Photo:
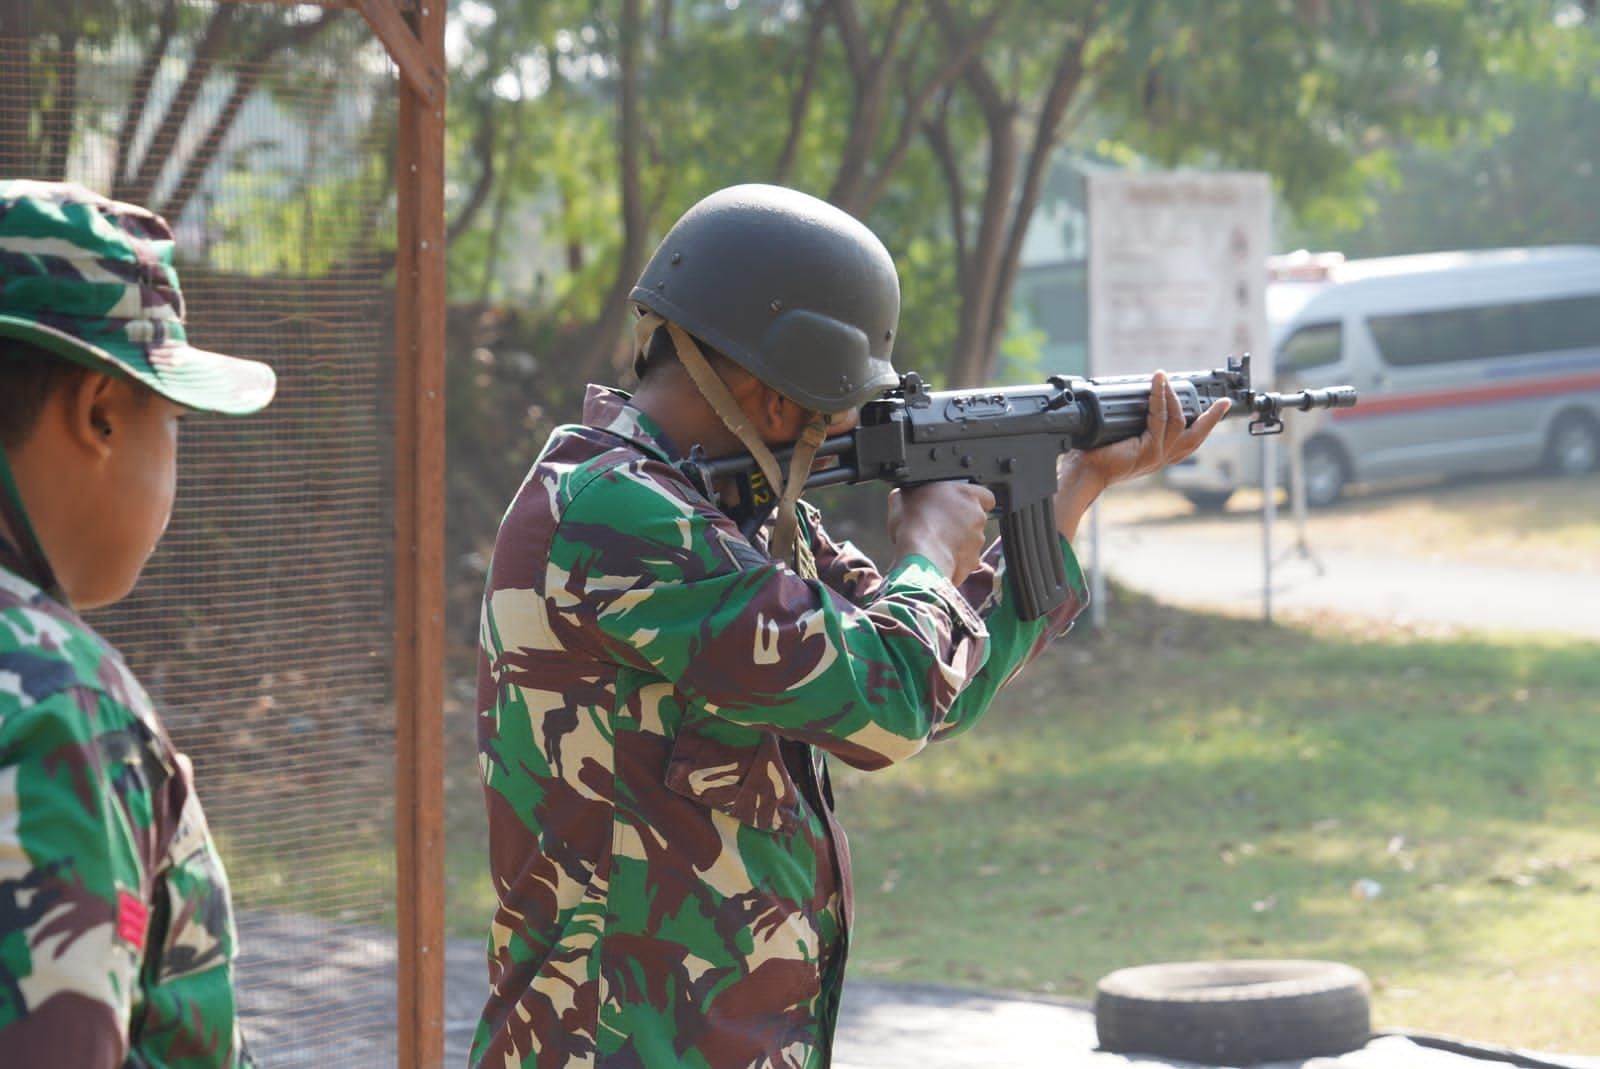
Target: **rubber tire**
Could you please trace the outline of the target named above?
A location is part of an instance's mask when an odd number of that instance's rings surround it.
[[[1325,439],[1314,439],[1304,445],[1302,467],[1307,507],[1326,508],[1336,503],[1343,494],[1350,475],[1349,463],[1337,444]]]
[[[1559,476],[1574,477],[1586,475],[1600,468],[1600,424],[1580,413],[1568,412],[1559,417],[1552,426],[1545,454],[1545,464],[1548,470]]]
[[[1181,493],[1197,511],[1204,513],[1222,513],[1234,492],[1230,490],[1186,490]]]
[[[1241,1066],[1337,1055],[1361,1048],[1371,1039],[1370,982],[1364,973],[1352,966],[1331,961],[1242,959],[1151,964],[1118,970],[1100,979],[1093,1007],[1100,1049],[1109,1052],[1153,1055],[1211,1065]]]

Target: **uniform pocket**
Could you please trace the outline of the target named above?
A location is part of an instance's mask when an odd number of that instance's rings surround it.
[[[727,815],[748,826],[774,833],[794,831],[801,819],[799,794],[783,760],[779,738],[769,733],[741,729],[756,737],[749,743],[728,742],[709,733],[708,727],[685,723],[673,741],[664,782],[671,791]]]

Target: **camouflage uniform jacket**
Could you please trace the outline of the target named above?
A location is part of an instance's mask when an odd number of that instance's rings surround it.
[[[850,909],[848,853],[818,773],[821,751],[866,770],[885,766],[972,725],[1002,683],[1071,621],[1085,600],[1075,559],[1067,557],[1078,595],[1049,620],[1023,622],[1005,606],[998,551],[958,591],[923,558],[911,557],[885,575],[850,545],[831,543],[809,507],[804,513],[819,578],[810,581],[775,563],[681,474],[657,428],[618,392],[591,386],[582,425],[557,429],[505,514],[495,547],[480,628],[479,747],[488,813],[492,876],[499,903],[488,941],[491,992],[474,1039],[472,1065],[486,1067],[816,1067],[828,1065]]]
[[[15,549],[0,538],[0,1053],[5,1065],[91,1069],[234,1069],[251,1065],[236,1018],[231,971],[235,937],[226,880],[193,788],[189,765],[173,748],[142,689],[116,652],[75,614],[25,577]]]

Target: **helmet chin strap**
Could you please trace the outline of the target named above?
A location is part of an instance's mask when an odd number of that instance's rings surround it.
[[[826,435],[828,420],[824,413],[811,412],[804,430],[795,445],[786,479],[774,455],[750,424],[749,418],[699,349],[693,338],[678,325],[648,311],[635,322],[635,339],[640,352],[657,327],[665,324],[681,363],[709,404],[756,461],[769,485],[779,494],[774,531],[769,549],[772,557],[790,564],[805,578],[816,578],[816,566],[809,544],[798,536],[798,502],[817,450]]]

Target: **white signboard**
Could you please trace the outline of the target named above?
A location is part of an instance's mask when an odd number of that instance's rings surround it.
[[[1087,177],[1088,226],[1089,374],[1095,376],[1205,370],[1226,365],[1228,358],[1250,354],[1253,387],[1270,388],[1273,370],[1265,316],[1266,265],[1271,241],[1271,191],[1268,175],[1256,173],[1190,173],[1134,174],[1096,172]]]

